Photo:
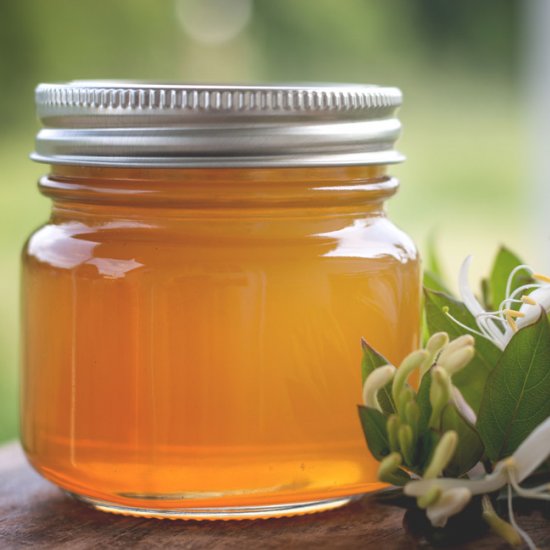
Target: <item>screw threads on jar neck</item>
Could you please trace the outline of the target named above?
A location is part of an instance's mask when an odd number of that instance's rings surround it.
[[[395,193],[398,187],[397,180],[386,175],[385,166],[276,169],[124,169],[55,166],[50,175],[39,180],[41,192],[56,202],[96,205],[123,205],[141,208],[157,207],[205,210],[240,208],[276,210],[280,208],[293,208],[305,210],[313,208],[366,208],[371,209],[380,207],[383,201]]]

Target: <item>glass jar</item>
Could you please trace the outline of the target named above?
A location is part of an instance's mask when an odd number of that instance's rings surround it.
[[[342,505],[356,495],[378,488],[375,463],[365,444],[355,406],[361,401],[361,336],[395,362],[412,350],[419,340],[420,283],[417,252],[411,240],[387,219],[383,202],[397,190],[398,182],[387,174],[387,165],[402,159],[392,148],[400,127],[393,114],[401,98],[397,89],[366,86],[205,87],[81,82],[40,86],[37,91],[38,112],[43,124],[33,158],[51,165],[50,174],[40,179],[40,189],[53,203],[51,219],[30,237],[23,252],[22,442],[29,461],[41,475],[98,509],[135,515],[211,519],[279,516],[321,510]]]

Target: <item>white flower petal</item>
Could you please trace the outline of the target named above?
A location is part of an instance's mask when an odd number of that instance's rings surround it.
[[[466,401],[459,389],[453,385],[452,388],[452,394],[453,402],[455,406],[464,419],[468,421],[470,424],[475,425],[477,417],[474,411]]]
[[[503,333],[495,324],[491,319],[482,318],[478,318],[479,314],[487,313],[475,297],[469,285],[468,276],[469,268],[473,257],[470,254],[464,261],[461,267],[459,277],[459,289],[461,297],[466,307],[475,318],[478,325],[481,329],[488,333],[495,344],[502,349],[504,349]]]
[[[448,518],[462,511],[471,499],[472,494],[468,489],[461,487],[457,487],[444,492],[434,505],[427,507],[426,514],[434,527],[444,527],[447,522]]]
[[[527,478],[550,454],[550,416],[544,421],[538,425],[522,443],[512,456],[516,470],[517,476],[517,482],[520,482]]]
[[[497,490],[506,485],[508,478],[504,463],[499,462],[492,473],[481,479],[459,479],[447,478],[425,479],[412,481],[406,484],[404,488],[405,494],[416,497],[423,495],[434,486],[439,487],[444,492],[450,489],[461,487],[467,489],[473,494],[483,494]]]
[[[443,492],[460,487],[467,489],[474,495],[488,493],[498,490],[508,483],[509,473],[514,476],[514,482],[519,483],[528,477],[550,455],[550,416],[530,434],[511,457],[498,462],[491,474],[479,479],[461,479],[443,478],[415,480],[406,484],[404,488],[405,494],[416,497],[422,496],[435,486],[439,487]],[[511,466],[515,467],[513,471],[507,469]]]
[[[534,323],[539,319],[542,307],[546,312],[550,311],[550,285],[546,285],[530,293],[528,297],[537,302],[536,305],[530,304],[523,304],[519,311],[525,315],[525,316],[516,320],[518,328],[524,327]]]
[[[473,294],[469,286],[468,273],[473,258],[470,254],[464,261],[461,266],[459,274],[459,291],[464,303],[470,312],[475,316],[485,312],[484,308],[479,303]]]

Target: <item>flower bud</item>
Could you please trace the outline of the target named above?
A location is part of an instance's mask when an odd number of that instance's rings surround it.
[[[393,483],[392,479],[394,474],[398,470],[402,463],[402,459],[401,455],[397,452],[392,452],[381,461],[378,470],[378,479],[387,483]]]
[[[465,347],[458,349],[444,358],[438,361],[439,365],[445,369],[449,375],[455,374],[466,366],[474,357],[475,351],[473,346],[465,346]]]
[[[428,356],[428,352],[425,350],[416,350],[407,356],[402,362],[395,375],[395,378],[392,385],[392,396],[396,404],[399,400],[399,397],[402,389],[404,388],[406,381],[412,372],[421,366]]]
[[[447,344],[442,351],[438,359],[438,364],[443,364],[449,356],[460,349],[464,347],[470,346],[474,346],[475,340],[472,335],[465,334],[459,337]]]
[[[429,421],[429,426],[438,430],[442,412],[445,406],[449,403],[451,396],[451,381],[447,372],[441,366],[436,366],[431,370],[430,402],[432,408],[432,412]]]
[[[386,428],[388,435],[389,446],[391,451],[398,451],[399,449],[398,432],[400,424],[398,417],[394,414],[389,416],[386,424]]]
[[[449,338],[447,332],[439,332],[433,334],[428,340],[426,344],[425,348],[428,353],[428,355],[420,367],[420,378],[429,370],[433,363],[435,358],[444,346],[448,344]]]
[[[521,537],[517,530],[509,523],[505,521],[497,515],[492,505],[488,496],[484,495],[482,499],[482,509],[483,507],[482,516],[483,518],[494,532],[508,542],[512,546],[521,546],[522,542],[523,542]]]
[[[406,407],[412,400],[414,402],[415,394],[411,388],[407,387],[402,389],[400,394],[399,399],[396,405],[399,416],[402,423],[407,423],[406,415],[405,413]]]
[[[448,465],[454,454],[458,443],[458,434],[453,430],[449,430],[443,434],[436,447],[430,462],[423,475],[423,479],[433,479],[439,476]]]
[[[380,390],[385,386],[393,379],[396,369],[393,365],[384,365],[386,366],[379,367],[372,371],[368,376],[365,381],[363,389],[363,400],[366,406],[382,412],[382,409],[379,403],[377,395],[379,390]]]
[[[411,428],[413,432],[413,439],[416,444],[419,433],[418,435],[420,416],[420,409],[416,401],[412,400],[407,403],[405,410],[405,418],[406,422]]]
[[[410,426],[405,424],[400,426],[398,432],[398,439],[401,452],[404,458],[406,463],[410,465],[414,464],[415,451],[413,438],[413,434],[412,430]]]
[[[449,341],[449,335],[445,332],[438,332],[431,335],[426,344],[425,349],[434,356],[446,345],[447,345]]]

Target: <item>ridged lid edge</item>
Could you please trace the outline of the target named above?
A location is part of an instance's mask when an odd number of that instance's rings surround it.
[[[333,111],[337,112],[362,111],[399,107],[403,98],[399,89],[392,87],[381,87],[365,85],[273,86],[224,86],[153,84],[137,83],[81,82],[77,81],[73,83],[61,84],[40,84],[36,89],[36,101],[39,117],[42,109],[60,108],[136,110],[149,110],[232,111],[245,111],[322,112]]]

